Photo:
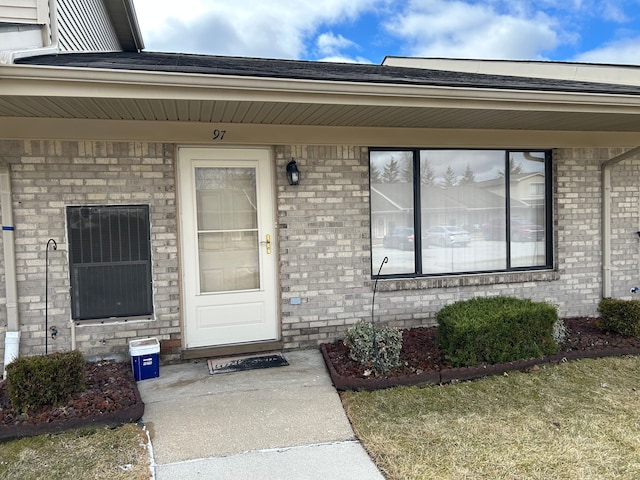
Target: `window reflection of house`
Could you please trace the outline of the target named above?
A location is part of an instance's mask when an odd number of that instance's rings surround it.
[[[390,233],[398,227],[413,226],[413,195],[412,184],[408,183],[387,183],[385,184],[371,184],[371,224],[373,229],[372,236],[372,241],[374,245],[380,245],[384,236]]]
[[[454,225],[462,227],[471,232],[477,231],[485,223],[490,219],[498,215],[504,216],[504,194],[501,196],[486,190],[477,184],[470,185],[459,185],[451,187],[425,186],[421,188],[421,207],[422,214],[421,221],[424,229],[438,225]]]
[[[497,194],[497,190],[491,185],[486,189],[483,184],[463,185],[448,187],[421,185],[421,222],[423,229],[438,225],[460,225],[470,232],[477,230],[484,224],[496,217],[504,218],[505,205],[504,180],[502,180],[503,189],[502,194]],[[413,196],[412,185],[408,183],[397,183],[393,184],[371,184],[372,223],[375,227],[373,238],[379,240],[396,227],[413,225]],[[516,207],[527,208],[525,203],[514,201]]]
[[[543,173],[536,172],[534,173],[517,174],[510,177],[511,217],[526,222],[544,224],[545,206],[545,177]],[[500,197],[503,205],[503,210],[500,214],[504,219],[505,193],[505,182],[503,177],[483,182],[478,182],[476,186],[481,189]]]

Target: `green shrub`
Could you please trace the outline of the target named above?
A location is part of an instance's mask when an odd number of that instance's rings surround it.
[[[7,386],[9,398],[14,409],[25,413],[29,410],[45,405],[58,405],[64,402],[75,392],[82,391],[85,387],[84,382],[83,367],[85,363],[82,354],[78,351],[72,351],[45,355],[19,358],[7,365]]]
[[[377,373],[385,372],[400,365],[400,354],[402,346],[402,333],[396,328],[387,326],[377,327],[370,323],[361,320],[349,328],[345,337],[344,342],[350,349],[350,358],[370,368]]]
[[[490,297],[458,302],[443,308],[437,313],[438,327],[438,343],[446,358],[452,367],[458,367],[507,362],[547,355],[557,352],[557,345],[552,336],[554,325],[558,319],[556,307],[547,304],[532,302],[531,300],[508,297]]]
[[[568,333],[564,322],[562,319],[558,319],[553,326],[552,333],[552,337],[554,341],[558,346],[563,344],[567,339]]]
[[[598,307],[598,311],[601,315],[597,323],[598,327],[604,331],[620,334],[627,336],[640,337],[640,300],[624,300],[607,298],[600,301]]]

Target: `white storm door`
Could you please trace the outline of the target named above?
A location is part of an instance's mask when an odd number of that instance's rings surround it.
[[[278,338],[275,235],[271,155],[268,149],[231,149],[179,148],[179,171],[184,328],[187,348],[224,345],[273,340]]]

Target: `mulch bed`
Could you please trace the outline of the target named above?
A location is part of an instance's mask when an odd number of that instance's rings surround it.
[[[56,407],[44,406],[24,414],[14,410],[9,400],[6,381],[0,381],[0,442],[48,433],[58,433],[69,429],[102,426],[115,426],[138,421],[144,413],[144,404],[141,398],[129,363],[103,361],[94,363],[87,363],[84,368],[86,387],[84,391],[72,395],[66,403]]]
[[[404,385],[434,384],[447,383],[474,379],[515,370],[524,370],[542,364],[582,358],[592,358],[640,354],[640,338],[630,337],[602,332],[596,325],[596,318],[586,317],[563,318],[567,332],[567,339],[555,355],[506,363],[462,368],[451,368],[437,346],[436,335],[437,327],[419,327],[403,330],[403,345],[401,355],[402,366],[379,376],[374,375],[364,366],[349,358],[349,349],[340,341],[321,345],[321,351],[335,387],[340,390],[374,390]]]

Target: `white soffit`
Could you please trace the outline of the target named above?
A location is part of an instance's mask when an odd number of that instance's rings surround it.
[[[246,77],[135,71],[11,65],[0,67],[0,116],[16,117],[118,120],[188,121],[193,122],[280,125],[428,128],[445,128],[640,132],[640,96],[599,93],[529,91],[485,88],[429,86]]]

